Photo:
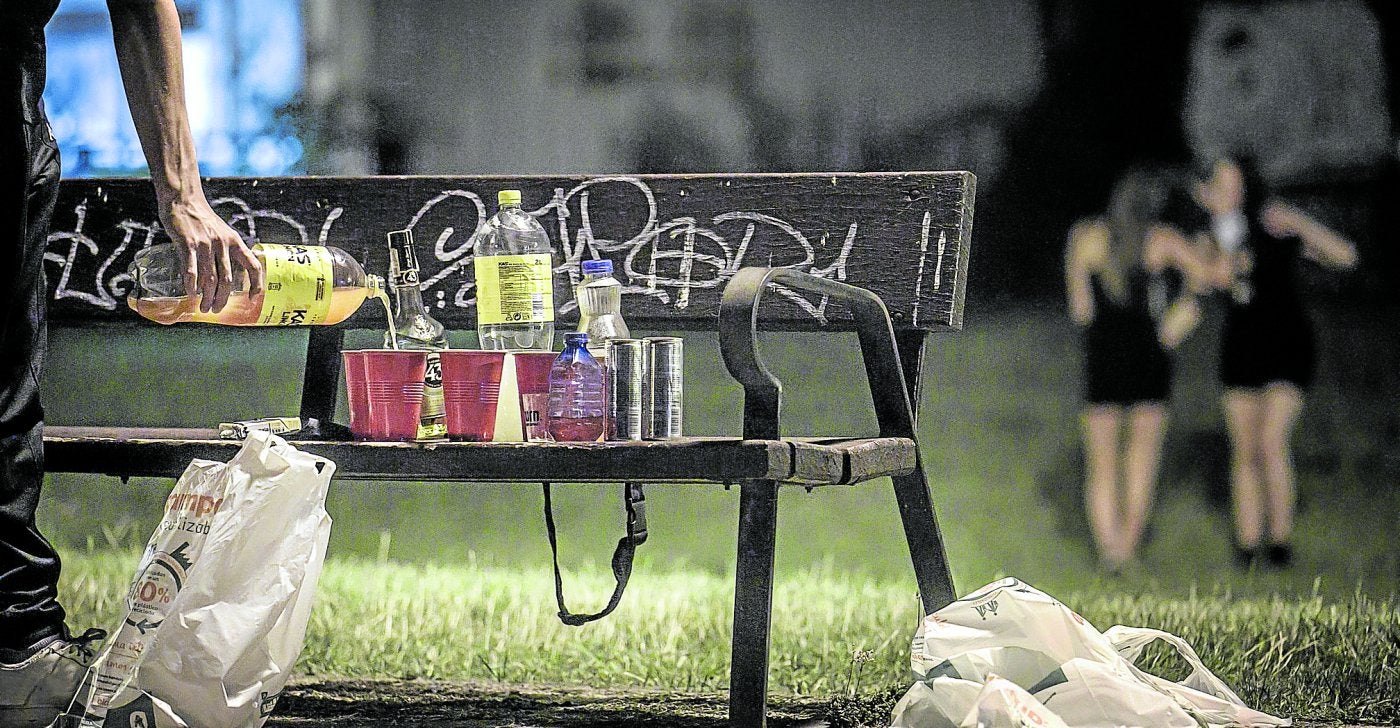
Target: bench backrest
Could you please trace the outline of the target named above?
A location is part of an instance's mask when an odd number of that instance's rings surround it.
[[[551,237],[556,257],[556,303],[559,321],[577,320],[572,292],[582,259],[610,258],[624,287],[624,314],[635,327],[659,329],[714,329],[723,284],[742,266],[783,266],[871,289],[885,301],[898,331],[922,331],[961,327],[976,180],[967,172],[508,177],[221,178],[205,180],[206,193],[217,211],[250,241],[336,245],[382,275],[387,270],[386,232],[411,227],[418,245],[425,302],[449,329],[474,329],[473,231],[494,211],[497,190],[521,188],[526,209],[537,216]],[[57,325],[142,322],[124,303],[131,283],[125,272],[136,250],[162,240],[149,181],[128,179],[64,180],[46,253],[51,319]],[[781,289],[782,302],[764,310],[766,328],[796,330],[843,322],[823,299]],[[383,328],[383,316],[366,305],[351,323],[356,326]]]

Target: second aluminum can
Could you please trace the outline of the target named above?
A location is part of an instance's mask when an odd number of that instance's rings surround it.
[[[644,416],[646,373],[645,366],[645,343],[638,339],[609,339],[606,344],[607,372],[606,402],[607,440],[620,441],[638,441],[644,439]]]
[[[647,440],[670,440],[682,437],[683,392],[683,340],[678,337],[650,337],[645,339],[647,384],[645,388],[646,404],[644,411],[644,433]]]

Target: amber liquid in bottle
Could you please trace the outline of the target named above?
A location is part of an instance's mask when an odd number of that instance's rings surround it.
[[[238,291],[230,296],[225,307],[217,313],[199,311],[200,295],[128,300],[129,307],[145,318],[165,325],[180,322],[202,322],[241,326],[254,326],[259,324],[259,317],[262,305],[262,295],[249,296],[245,291]],[[323,324],[335,324],[343,321],[355,313],[370,293],[369,289],[362,287],[338,287],[332,289],[329,310]]]

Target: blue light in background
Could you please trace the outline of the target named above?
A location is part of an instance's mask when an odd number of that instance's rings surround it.
[[[183,29],[186,101],[202,173],[210,175],[275,175],[302,172],[302,143],[282,108],[294,100],[302,85],[305,58],[299,0],[178,0]],[[130,117],[115,55],[105,0],[64,0],[48,29],[48,82],[44,98],[46,109],[62,152],[62,175],[72,177],[144,174],[146,164]]]

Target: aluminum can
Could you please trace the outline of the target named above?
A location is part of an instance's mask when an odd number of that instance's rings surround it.
[[[676,337],[648,337],[646,341],[646,369],[648,381],[646,389],[646,405],[644,415],[644,436],[650,440],[668,440],[682,437],[683,391],[683,339]]]
[[[606,398],[606,439],[613,441],[638,441],[644,439],[643,421],[644,417],[646,375],[645,366],[645,343],[638,339],[611,339],[606,342],[606,367],[607,375]]]

